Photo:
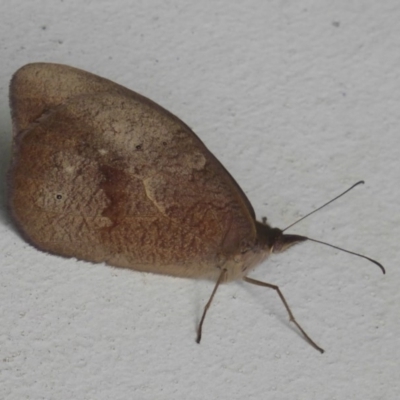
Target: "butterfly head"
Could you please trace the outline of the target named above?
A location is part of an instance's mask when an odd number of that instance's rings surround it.
[[[284,234],[283,231],[278,228],[273,228],[268,225],[269,224],[257,222],[257,227],[258,239],[261,246],[265,251],[269,251],[269,253],[280,253],[286,250],[292,246],[296,244],[307,240],[307,237],[302,236],[298,235]]]

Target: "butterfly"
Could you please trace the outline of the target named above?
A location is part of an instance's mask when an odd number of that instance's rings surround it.
[[[112,266],[181,277],[210,279],[216,283],[198,328],[197,343],[201,338],[204,318],[220,283],[241,279],[250,283],[274,289],[281,298],[290,317],[310,344],[318,350],[323,351],[298,324],[278,286],[252,279],[247,275],[272,253],[282,252],[297,243],[312,239],[303,236],[287,234],[263,221],[257,221],[252,205],[236,181],[189,127],[177,117],[146,97],[106,79],[70,66],[46,63],[33,63],[20,68],[13,76],[10,86],[10,100],[13,128],[13,148],[9,177],[10,187],[9,200],[12,214],[23,236],[37,248],[50,253],[97,263],[104,262]],[[368,258],[383,269],[382,265]]]

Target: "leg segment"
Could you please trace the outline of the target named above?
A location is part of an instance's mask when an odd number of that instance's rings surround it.
[[[280,290],[278,286],[260,281],[248,277],[244,277],[243,280],[251,284],[270,288],[276,291],[277,292],[287,311],[289,315],[289,320],[294,323],[301,332],[310,345],[322,353],[324,353],[324,350],[315,343],[308,335],[298,323],[295,319],[287,302],[285,298]]]
[[[208,310],[212,302],[214,296],[219,286],[223,280],[225,276],[226,272],[226,269],[222,269],[219,277],[216,283],[212,293],[204,309],[202,317],[198,327],[197,334],[197,338],[195,342],[200,343],[202,335],[202,328],[205,317]]]

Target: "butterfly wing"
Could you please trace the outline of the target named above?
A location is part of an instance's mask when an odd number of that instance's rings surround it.
[[[256,240],[254,212],[247,198],[231,176],[186,124],[151,100],[101,77],[70,67],[54,64],[30,64],[18,70],[11,81],[10,96],[14,131],[13,158],[10,174],[10,205],[19,226],[29,241],[45,251],[95,262],[106,262],[111,265],[180,276],[215,277],[216,266]]]

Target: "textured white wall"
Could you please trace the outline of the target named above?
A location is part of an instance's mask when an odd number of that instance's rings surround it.
[[[398,1],[274,1],[184,0],[96,1],[4,0],[0,2],[0,41],[1,51],[0,90],[0,398],[9,399],[239,399],[397,399],[399,391],[400,328],[399,311],[400,159],[400,6]],[[244,188],[259,216],[266,215],[271,223],[282,228],[362,178],[366,184],[292,230],[378,258],[388,269],[386,277],[366,261],[310,243],[297,246],[287,253],[268,260],[252,276],[280,285],[300,323],[326,351],[323,356],[311,348],[288,323],[286,313],[274,292],[236,282],[220,288],[206,321],[202,345],[195,344],[195,326],[214,284],[125,271],[47,255],[26,244],[14,229],[7,212],[5,175],[10,155],[10,121],[8,105],[8,83],[13,72],[23,64],[35,61],[59,62],[79,67],[112,79],[155,100],[189,124]]]

